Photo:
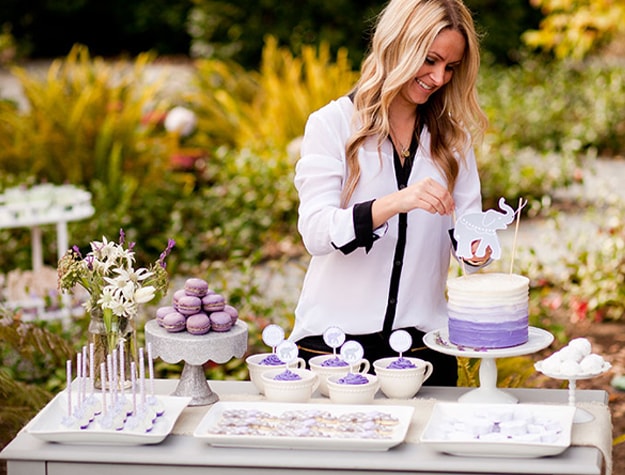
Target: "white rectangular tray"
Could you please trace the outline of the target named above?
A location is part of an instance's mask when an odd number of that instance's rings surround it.
[[[163,415],[157,418],[151,431],[145,432],[126,430],[102,429],[98,423],[99,416],[85,429],[64,427],[60,422],[67,413],[67,392],[63,391],[55,396],[27,425],[25,429],[28,433],[44,441],[70,444],[91,445],[132,445],[155,444],[160,443],[171,431],[177,419],[190,401],[191,397],[157,396],[165,409]]]
[[[194,431],[194,437],[207,442],[214,446],[231,447],[342,450],[373,451],[384,451],[403,442],[409,427],[414,411],[413,407],[403,406],[345,405],[261,402],[217,402],[207,413]],[[324,414],[317,418],[328,422],[329,431],[326,435],[280,434],[270,431],[259,431],[255,434],[215,433],[223,420],[233,421],[226,411],[245,411],[244,415],[249,418],[258,417],[263,425],[268,420],[282,429],[286,424],[281,423],[288,412],[295,418],[314,414]],[[367,422],[374,413],[380,413],[387,418],[391,418],[395,421],[385,426],[383,431],[374,431],[378,438],[370,438],[371,432],[365,435],[371,424]],[[334,419],[357,413],[362,416],[362,423],[359,419],[356,424],[363,432],[346,432],[344,427]],[[300,422],[297,426],[305,428],[305,422]],[[243,426],[249,424],[242,421]],[[255,415],[250,411],[257,411]]]
[[[437,403],[435,403],[434,407],[430,418],[421,436],[422,443],[438,451],[454,455],[469,456],[506,457],[534,458],[559,454],[569,447],[571,442],[571,434],[575,407],[566,405],[512,404]],[[491,417],[501,412],[508,413],[512,412],[515,419],[527,419],[528,415],[540,423],[549,420],[560,428],[559,433],[549,442],[532,442],[522,441],[516,438],[510,438],[502,440],[481,440],[475,437],[469,439],[465,432],[449,431],[449,422],[470,425],[473,417]]]

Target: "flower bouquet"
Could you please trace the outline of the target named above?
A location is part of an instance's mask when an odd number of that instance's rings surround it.
[[[102,386],[99,378],[101,362],[107,364],[108,354],[115,361],[125,361],[116,357],[116,351],[126,357],[124,367],[119,368],[119,375],[130,376],[129,366],[131,360],[137,361],[135,319],[140,305],[162,297],[168,289],[169,281],[165,261],[175,243],[170,239],[166,248],[155,262],[148,267],[135,268],[134,243],[129,243],[125,248],[125,235],[121,229],[118,244],[103,237],[101,242],[96,241],[90,242],[91,250],[84,258],[79,249],[75,246],[68,250],[60,260],[58,266],[58,285],[60,291],[72,292],[77,285],[84,288],[90,296],[83,304],[90,317],[89,329],[93,355],[95,383],[97,388]],[[119,383],[126,384],[127,380]]]

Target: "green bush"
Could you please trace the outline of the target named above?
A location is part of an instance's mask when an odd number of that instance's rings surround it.
[[[507,68],[494,66],[485,68],[480,78],[480,99],[490,119],[496,145],[513,144],[519,149],[530,147],[541,153],[578,153],[594,149],[601,153],[625,152],[625,142],[622,132],[625,128],[625,79],[622,73],[622,65],[596,62],[581,63],[555,62],[547,63],[528,59],[522,64]]]

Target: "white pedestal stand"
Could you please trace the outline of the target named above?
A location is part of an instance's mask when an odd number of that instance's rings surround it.
[[[568,405],[575,407],[576,405],[576,389],[577,381],[580,380],[590,379],[598,376],[606,371],[610,368],[609,364],[605,370],[598,373],[573,376],[565,376],[561,374],[554,374],[548,373],[541,369],[537,368],[540,372],[553,379],[568,380]],[[574,414],[573,423],[584,423],[594,420],[594,415],[583,408],[577,407]]]
[[[552,334],[545,330],[530,326],[528,342],[522,345],[508,348],[478,350],[471,348],[457,346],[449,341],[447,327],[427,333],[422,340],[429,348],[442,353],[459,357],[476,358],[481,359],[479,373],[480,387],[469,391],[458,398],[459,402],[474,403],[517,403],[518,399],[511,394],[496,387],[497,375],[496,358],[520,356],[537,352],[547,347],[552,343],[554,338]]]
[[[203,364],[209,361],[224,363],[235,357],[242,357],[247,349],[247,324],[239,319],[229,332],[217,332],[211,331],[204,335],[193,335],[185,331],[176,333],[168,332],[153,319],[147,322],[144,329],[146,342],[150,342],[152,346],[152,354],[154,358],[159,357],[167,363],[185,362],[179,383],[172,395],[176,396],[191,397],[190,406],[199,406],[213,404],[219,400],[218,395],[212,391],[206,379]]]

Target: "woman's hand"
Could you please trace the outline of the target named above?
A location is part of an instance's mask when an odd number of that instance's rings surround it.
[[[431,213],[437,213],[441,215],[449,215],[453,213],[455,205],[452,196],[446,188],[434,179],[430,178],[426,178],[403,189],[398,192],[401,197],[402,212],[408,212],[414,209],[420,208]]]
[[[374,229],[381,225],[393,216],[402,213],[406,213],[416,209],[421,209],[434,214],[449,215],[453,213],[455,205],[452,196],[447,189],[435,180],[431,178],[426,178],[403,189],[391,194],[378,199],[373,204],[372,210]]]
[[[476,254],[480,241],[476,240],[471,243],[472,257],[464,260],[469,264],[475,266],[479,266],[484,264],[490,259],[492,254],[492,250],[490,246],[487,246],[485,251],[484,256],[477,256]]]

